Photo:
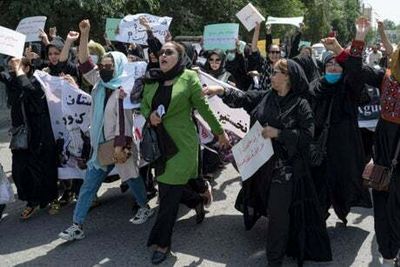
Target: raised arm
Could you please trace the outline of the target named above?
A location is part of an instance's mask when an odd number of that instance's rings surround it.
[[[61,62],[65,62],[68,61],[69,57],[69,52],[72,45],[79,37],[79,33],[74,31],[70,31],[67,36],[65,43],[61,52],[59,61]]]
[[[81,34],[79,49],[79,62],[82,64],[86,62],[88,60],[89,56],[88,42],[89,42],[90,23],[89,20],[85,19],[87,20],[82,20],[79,24],[79,26]]]
[[[260,26],[261,26],[259,22],[256,22],[256,24],[253,35],[251,48],[252,50],[250,51],[255,52],[259,51],[258,50],[257,43],[259,39],[260,30]]]
[[[386,36],[384,25],[382,21],[378,21],[377,19],[378,27],[378,31],[382,41],[384,48],[385,46],[387,56],[390,57],[393,52],[393,47],[391,43],[387,37],[387,34]]]

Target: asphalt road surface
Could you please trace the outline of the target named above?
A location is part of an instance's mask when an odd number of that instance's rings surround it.
[[[71,224],[74,203],[64,208],[56,215],[49,215],[46,210],[41,210],[28,221],[20,221],[19,216],[25,204],[19,201],[8,205],[0,225],[0,267],[13,266],[150,266],[151,251],[146,247],[147,238],[156,217],[141,225],[130,224],[132,199],[128,193],[121,194],[118,182],[103,185],[99,192],[101,205],[90,212],[85,225],[86,239],[68,243],[58,238],[58,233]],[[240,187],[240,177],[232,167],[228,165],[213,182],[214,194],[214,203],[208,210],[205,221],[199,225],[195,225],[195,213],[182,206],[179,213],[179,218],[175,227],[172,243],[172,256],[161,266],[266,266],[265,246],[266,238],[265,231],[267,223],[266,219],[260,219],[251,231],[245,231],[241,214],[234,209],[234,202]],[[372,210],[364,209],[354,209],[348,217],[348,227],[344,228],[333,214],[328,220],[328,227],[334,258],[332,262],[319,264],[308,262],[304,266],[357,266],[379,266],[379,256],[373,226]],[[11,168],[11,155],[8,149],[8,137],[5,131],[0,131],[0,161],[8,173]],[[284,266],[297,266],[293,260],[286,259]],[[154,198],[149,204],[154,208],[158,207]]]

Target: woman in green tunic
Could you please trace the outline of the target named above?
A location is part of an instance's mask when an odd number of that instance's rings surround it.
[[[162,147],[173,148],[164,150],[162,166],[156,166],[156,172],[159,189],[160,204],[156,222],[151,232],[148,242],[148,246],[156,246],[151,260],[153,264],[158,264],[166,259],[171,243],[172,230],[177,217],[179,203],[183,203],[190,208],[194,208],[198,214],[196,222],[200,223],[204,217],[203,205],[206,200],[204,196],[198,193],[207,189],[193,191],[194,178],[198,177],[198,160],[199,140],[195,125],[192,119],[192,109],[197,109],[202,117],[207,121],[214,134],[218,136],[218,140],[221,146],[229,146],[229,141],[220,124],[211,111],[202,93],[202,87],[196,72],[185,69],[185,50],[180,44],[173,42],[165,43],[159,53],[160,69],[151,69],[146,73],[145,84],[141,106],[141,112],[150,122],[152,126],[156,128]]]

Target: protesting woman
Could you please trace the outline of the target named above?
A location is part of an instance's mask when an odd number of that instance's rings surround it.
[[[205,89],[205,93],[211,95],[217,94],[221,96],[224,102],[233,108],[243,108],[249,113],[252,123],[258,121],[264,128],[261,135],[271,139],[275,155],[266,163],[251,177],[243,183],[243,187],[237,199],[236,207],[244,213],[244,219],[247,230],[251,228],[259,217],[263,215],[268,217],[269,221],[267,233],[267,245],[266,249],[269,266],[282,266],[285,253],[297,258],[300,265],[305,258],[320,261],[331,261],[331,255],[329,239],[319,207],[318,201],[309,172],[307,156],[310,142],[314,132],[314,123],[311,108],[303,96],[308,90],[308,84],[307,79],[301,67],[292,60],[281,59],[276,62],[273,69],[271,83],[273,90],[265,91],[249,91],[245,93],[239,90],[225,89],[219,86],[211,86]]]
[[[207,192],[206,184],[199,185],[195,182],[198,175],[198,135],[191,115],[193,109],[197,109],[200,114],[209,124],[213,132],[217,135],[221,146],[228,146],[228,140],[221,126],[207,105],[201,91],[202,87],[196,73],[185,69],[185,51],[181,44],[174,42],[166,42],[159,52],[160,69],[151,69],[146,73],[141,112],[156,129],[163,147],[169,147],[168,152],[162,156],[162,160],[157,162],[156,173],[159,189],[160,204],[156,222],[152,229],[147,245],[155,247],[152,259],[152,264],[159,264],[165,260],[171,247],[171,240],[173,228],[177,217],[179,203],[183,203],[189,207],[196,210],[196,222],[200,223],[204,218],[204,203],[208,200],[197,192]]]

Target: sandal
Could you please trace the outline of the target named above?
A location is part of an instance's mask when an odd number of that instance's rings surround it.
[[[23,212],[21,213],[20,218],[24,220],[28,219],[38,210],[39,206],[29,207],[31,206],[26,206]]]
[[[60,203],[58,201],[54,201],[50,204],[50,208],[48,212],[50,215],[54,215],[58,214],[61,208]]]

